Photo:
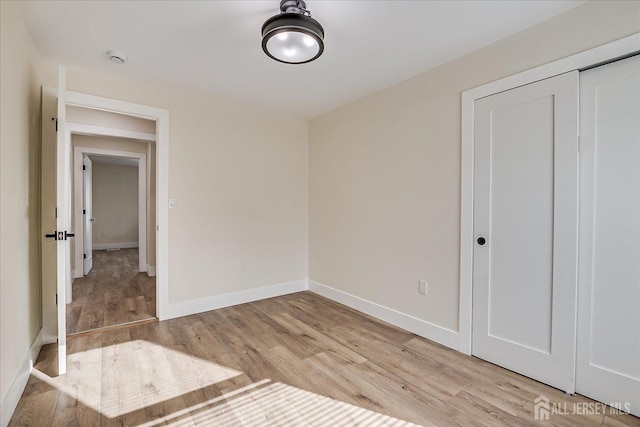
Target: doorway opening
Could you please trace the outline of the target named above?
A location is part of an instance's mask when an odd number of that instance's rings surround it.
[[[66,105],[66,126],[69,133],[72,158],[71,227],[77,236],[71,241],[70,273],[65,295],[66,334],[70,336],[156,318],[155,241],[155,184],[156,124],[153,120],[73,105]]]
[[[73,281],[68,288],[66,306],[66,333],[72,335],[144,321],[156,318],[155,244],[155,221],[149,213],[155,210],[155,173],[148,161],[156,153],[151,141],[122,137],[95,136],[72,134],[72,141],[74,161],[72,210],[77,238],[72,243],[72,273]],[[76,124],[68,123],[72,130]]]

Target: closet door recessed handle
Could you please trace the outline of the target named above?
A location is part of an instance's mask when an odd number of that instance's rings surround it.
[[[484,237],[480,237],[477,239],[477,243],[482,246],[483,245],[486,243],[486,239]]]

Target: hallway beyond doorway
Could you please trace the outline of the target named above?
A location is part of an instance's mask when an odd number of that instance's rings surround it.
[[[146,273],[138,272],[138,248],[112,250],[99,250],[93,251],[93,267],[88,275],[75,280],[72,285],[73,301],[67,305],[67,335],[153,318],[156,318],[156,300],[155,277],[148,277]]]

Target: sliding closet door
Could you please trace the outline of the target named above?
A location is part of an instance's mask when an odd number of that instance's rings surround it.
[[[605,403],[615,404],[640,416],[640,57],[635,57],[583,72],[580,76],[580,188],[580,236],[578,346],[576,391]]]
[[[490,96],[475,102],[474,205],[474,231],[475,239],[473,281],[473,355],[570,392],[574,390],[577,251],[577,177],[578,75],[576,71]]]

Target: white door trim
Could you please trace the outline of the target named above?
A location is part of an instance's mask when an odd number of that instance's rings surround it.
[[[80,135],[97,136],[107,136],[124,138],[137,140],[156,143],[156,135],[151,133],[147,133],[122,129],[99,126],[77,123],[67,123],[73,127],[72,133]]]
[[[139,271],[143,272],[147,271],[147,208],[146,204],[147,196],[146,153],[113,150],[107,149],[76,146],[74,149],[74,210],[76,235],[75,254],[76,277],[83,277],[82,269],[77,267],[83,264],[84,242],[84,228],[80,226],[84,221],[82,211],[82,205],[78,203],[82,200],[82,175],[83,155],[102,155],[114,157],[120,157],[135,158],[139,160],[138,171],[138,219]],[[67,126],[73,135],[73,123],[68,123]],[[70,294],[70,289],[67,297],[69,300]]]
[[[473,214],[474,184],[473,180],[474,170],[474,104],[476,100],[484,97],[571,71],[583,69],[618,58],[624,57],[638,52],[640,44],[640,32],[626,37],[568,57],[468,90],[462,93],[461,189],[460,261],[459,336],[459,351],[470,355],[472,347],[472,324],[473,262]]]
[[[155,120],[156,124],[156,222],[157,226],[156,233],[156,304],[157,308],[156,315],[160,320],[166,319],[169,302],[169,272],[168,268],[169,258],[168,210],[169,156],[169,111],[164,109],[70,91],[66,91],[66,104],[123,114],[148,119]]]

